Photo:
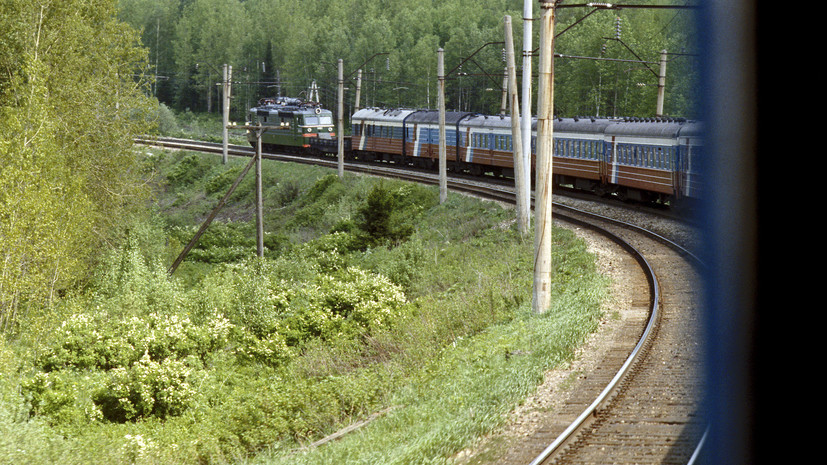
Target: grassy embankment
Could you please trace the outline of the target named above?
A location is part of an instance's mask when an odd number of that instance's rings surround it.
[[[553,309],[538,316],[530,312],[532,241],[516,234],[511,209],[454,194],[440,206],[436,189],[348,174],[343,181],[325,169],[271,162],[264,163],[266,258],[254,259],[253,175],[249,174],[218,219],[171,280],[165,270],[246,162],[235,158],[224,167],[216,156],[143,150],[158,188],[157,200],[146,219],[133,227],[128,243],[104,255],[99,273],[89,287],[64,297],[50,317],[29,319],[14,340],[0,344],[0,462],[5,463],[399,463],[440,463],[501,423],[505,415],[541,382],[543,371],[566,361],[597,324],[607,282],[597,274],[583,243],[566,230],[555,230]],[[303,447],[377,411],[383,414],[358,432],[314,449]]]

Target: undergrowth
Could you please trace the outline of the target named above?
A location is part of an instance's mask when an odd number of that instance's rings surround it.
[[[256,258],[253,207],[245,183],[171,278],[167,267],[190,238],[238,171],[239,159],[222,166],[215,156],[151,151],[146,157],[148,170],[154,173],[159,195],[145,219],[131,227],[128,240],[102,255],[100,267],[86,287],[63,297],[54,307],[29,320],[14,337],[0,343],[0,463],[371,463],[449,463],[452,455],[502,423],[504,416],[542,380],[543,371],[569,359],[588,333],[595,330],[606,286],[583,243],[566,230],[554,230],[554,307],[542,316],[531,313],[532,242],[517,233],[511,209],[452,193],[442,205],[434,188],[346,174],[344,180],[324,169],[269,162],[265,164],[265,257]],[[308,444],[380,410],[385,414],[358,433],[321,447],[305,449]]]

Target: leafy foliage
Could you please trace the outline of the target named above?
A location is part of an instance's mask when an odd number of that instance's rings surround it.
[[[146,56],[132,27],[115,19],[115,2],[111,0],[76,1],[64,0],[43,3],[9,0],[0,5],[0,114],[0,263],[0,331],[11,331],[21,311],[55,300],[55,295],[85,277],[85,271],[95,260],[95,249],[123,233],[121,219],[133,214],[147,192],[140,167],[132,151],[132,135],[147,131],[154,105],[141,91],[144,83],[141,74]]]
[[[500,108],[503,64],[502,45],[483,45],[503,41],[503,16],[512,16],[516,50],[522,49],[522,3],[499,0],[390,1],[349,0],[296,2],[288,0],[217,1],[211,0],[149,2],[145,0],[121,0],[123,18],[143,31],[143,40],[163,77],[156,88],[159,99],[181,111],[190,110],[218,112],[220,95],[214,84],[221,81],[221,65],[232,64],[234,75],[261,86],[235,86],[234,118],[244,118],[245,111],[260,98],[274,94],[298,96],[315,80],[321,88],[322,103],[328,108],[336,108],[336,60],[342,59],[349,79],[354,79],[357,68],[363,69],[362,106],[432,108],[436,106],[437,48],[445,49],[447,70],[463,64],[446,83],[447,108],[496,114]],[[690,56],[693,49],[692,13],[688,10],[644,10],[598,11],[581,21],[590,11],[584,7],[558,10],[558,31],[578,23],[558,38],[555,51],[567,57],[556,59],[556,114],[568,116],[589,115],[653,116],[655,110],[656,78],[645,66],[656,69],[661,49],[672,52],[667,76],[666,113],[689,117],[694,112],[692,81],[697,75],[697,65]],[[578,59],[574,56],[647,61],[648,65]],[[614,39],[616,18],[622,18],[621,42]],[[354,92],[347,92],[346,107],[352,103]],[[537,45],[540,31],[535,26],[533,44]]]

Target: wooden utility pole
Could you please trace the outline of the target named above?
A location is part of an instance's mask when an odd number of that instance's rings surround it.
[[[444,49],[438,48],[438,96],[439,118],[439,175],[440,203],[447,201],[447,159],[445,121],[445,82],[444,59]]]
[[[522,236],[528,233],[530,221],[529,217],[530,205],[524,189],[527,178],[523,162],[523,148],[520,121],[520,112],[518,96],[515,59],[511,17],[507,15],[504,19],[504,28],[506,48],[507,77],[511,115],[512,138],[515,182],[515,192],[518,227]]]
[[[228,158],[228,130],[230,106],[230,99],[232,72],[232,68],[229,64],[224,64],[223,69],[223,93],[222,91],[223,99],[223,140],[222,163],[226,165]]]
[[[168,272],[171,276],[180,264],[185,258],[203,234],[241,182],[252,167],[258,163],[260,159],[260,150],[257,150],[257,155],[249,162],[238,176],[228,191],[211,212],[207,219],[203,223],[192,239],[185,247],[170,267]],[[263,132],[260,125],[256,127],[243,127],[247,129],[256,130],[257,140],[258,138],[257,146],[260,147],[261,132]]]
[[[535,191],[535,242],[533,310],[538,313],[546,312],[550,308],[551,273],[552,269],[551,256],[552,199],[553,109],[554,90],[553,83],[554,74],[553,67],[554,27],[556,0],[542,0],[541,6],[543,10],[541,18],[539,72],[538,85],[537,150],[537,167]]]
[[[665,80],[667,57],[667,50],[661,50],[660,65],[658,77],[657,104],[656,111],[656,116],[663,116],[664,95],[665,91]]]
[[[343,124],[344,102],[344,85],[343,60],[339,58],[338,63],[338,125],[337,129],[338,147],[338,175],[340,179],[344,179],[344,143]]]

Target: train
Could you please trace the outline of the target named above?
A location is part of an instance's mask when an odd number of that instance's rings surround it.
[[[315,140],[317,147],[321,145],[318,141],[327,141],[335,145],[335,137],[333,115],[331,111],[323,108],[319,103],[307,101],[298,98],[280,97],[260,99],[258,105],[248,111],[248,124],[261,124],[265,129],[261,135],[262,149],[266,151],[280,150],[295,153],[302,153],[311,149],[311,140]],[[257,142],[255,134],[248,129],[247,135],[248,141],[255,147]]]
[[[700,198],[702,186],[699,164],[703,143],[701,122],[680,118],[557,117],[553,122],[553,184],[629,200],[665,205],[688,204]],[[348,160],[380,161],[429,169],[437,168],[439,153],[439,111],[419,109],[362,108],[351,115],[351,135],[344,137],[343,152]],[[508,178],[513,176],[513,145],[510,116],[448,111],[445,115],[445,141],[448,170],[475,175],[490,175]],[[311,155],[330,155],[338,152],[338,140],[333,129],[332,114],[329,127],[309,125],[303,112],[293,112],[302,138],[285,139],[264,145],[274,149],[295,150]],[[278,131],[271,115],[282,111],[267,105],[250,109],[250,117]],[[532,172],[536,158],[536,117],[532,122],[531,148]],[[318,112],[319,106],[309,105],[307,111]],[[251,134],[247,137],[253,145],[256,137]],[[325,109],[317,115],[330,115]]]

